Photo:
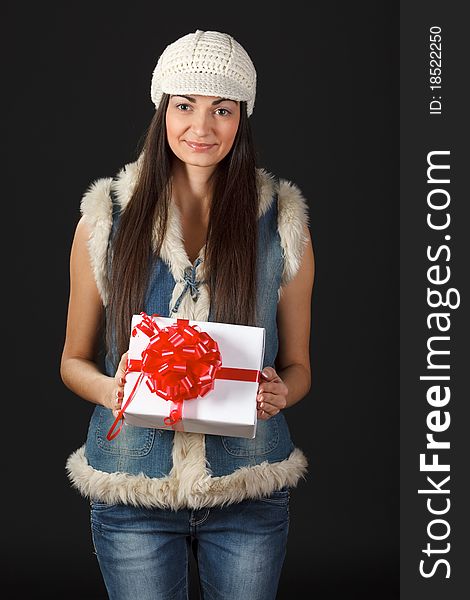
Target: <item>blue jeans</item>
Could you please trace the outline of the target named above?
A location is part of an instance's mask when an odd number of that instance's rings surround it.
[[[95,501],[91,501],[91,520],[92,540],[110,600],[188,600],[188,551],[191,540],[195,541],[201,596],[205,600],[274,600],[286,551],[289,523],[289,488],[283,489],[259,500],[247,500],[228,506],[193,510],[189,509],[176,511],[154,508],[149,509],[120,504],[110,505]]]

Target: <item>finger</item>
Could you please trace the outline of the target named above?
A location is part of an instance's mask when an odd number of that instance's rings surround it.
[[[127,363],[128,355],[128,351],[126,351],[121,357],[119,365],[118,369],[119,368],[123,368],[125,369]]]
[[[286,404],[285,397],[277,395],[269,394],[263,394],[261,399],[258,403],[258,407],[264,410],[272,415],[277,414],[281,409],[285,408]]]
[[[124,377],[126,372],[127,366],[128,351],[122,355],[122,356],[115,376],[119,383],[122,383],[125,379]]]
[[[276,382],[265,382],[259,385],[258,393],[267,392],[274,393],[278,393],[281,391],[280,384]]]
[[[268,420],[270,417],[270,415],[263,410],[258,410],[257,413],[257,418],[261,420]]]
[[[265,400],[270,403],[273,403],[282,409],[285,408],[285,400],[288,394],[288,389],[286,385],[282,382],[280,383],[263,384],[259,389],[257,397],[257,401],[261,401]]]
[[[122,407],[123,391],[119,389],[116,389],[116,391],[113,397],[112,402],[112,407],[111,405],[112,411],[114,416],[117,417]]]
[[[264,403],[263,403],[262,407],[259,408],[264,411],[266,413],[271,416],[275,416],[276,414],[280,412],[280,410],[278,407]]]
[[[264,408],[264,406],[260,406],[263,404],[267,406],[271,405],[279,409],[284,409],[286,406],[286,396],[282,394],[274,394],[267,392],[263,392],[265,393],[260,394],[257,401],[260,408]]]
[[[123,391],[119,389],[116,389],[112,399],[112,408],[114,409],[118,409],[118,411],[121,407],[122,400],[123,396]]]
[[[260,404],[259,408],[266,411],[267,412],[273,416],[285,408],[285,404],[280,401],[278,401],[274,404],[275,403],[269,403],[265,401],[265,402],[260,403]]]
[[[261,381],[268,381],[276,377],[278,375],[277,374],[274,368],[270,367],[266,367],[262,370],[261,375]]]

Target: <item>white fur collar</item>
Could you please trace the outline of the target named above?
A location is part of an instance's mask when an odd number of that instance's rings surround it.
[[[111,183],[119,203],[123,209],[131,197],[143,156],[142,152],[138,159],[123,166],[112,184],[112,178],[103,178],[93,182],[82,198],[81,211],[90,225],[92,230],[88,245],[92,266],[99,291],[105,307],[107,303],[106,259],[107,245],[112,222],[112,207],[110,199]],[[278,228],[284,261],[281,285],[286,285],[295,275],[299,269],[304,247],[308,240],[307,229],[309,225],[308,204],[297,186],[289,181],[280,178],[279,185],[278,214]],[[192,266],[184,247],[179,208],[171,202],[168,218],[167,231],[161,250],[161,257],[167,264],[175,280],[182,283],[175,286],[172,302],[179,296],[180,291],[184,286],[183,280],[185,269]],[[275,180],[274,176],[260,167],[257,171],[260,194],[259,218],[269,209],[273,200]],[[204,316],[208,311],[209,301],[208,297],[202,302],[193,303],[188,293],[176,316],[183,311],[189,311],[197,316],[185,317],[197,320],[208,320]],[[204,279],[204,262],[197,267],[198,279]],[[277,294],[280,298],[280,288]],[[203,254],[203,247],[199,256]]]
[[[138,173],[143,159],[143,151],[137,160],[127,164],[119,170],[113,188],[116,192],[116,196],[123,210],[130,199],[137,180]],[[271,205],[274,191],[274,176],[261,168],[257,168],[257,174],[260,192],[260,201],[259,218],[265,213]]]

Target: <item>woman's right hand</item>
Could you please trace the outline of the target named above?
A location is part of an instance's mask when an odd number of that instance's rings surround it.
[[[125,352],[121,358],[115,376],[110,378],[110,383],[109,390],[105,399],[104,407],[111,409],[114,417],[116,418],[120,412],[122,401],[124,394],[125,375],[126,371],[128,352]]]

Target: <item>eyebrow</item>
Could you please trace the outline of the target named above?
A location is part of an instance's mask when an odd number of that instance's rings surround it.
[[[237,104],[237,101],[231,99],[225,98],[221,98],[221,99],[213,101],[211,105],[217,105],[225,101],[231,101]],[[196,98],[185,95],[175,95],[172,97],[181,97],[186,99],[190,101],[191,102],[195,103],[197,102]]]

